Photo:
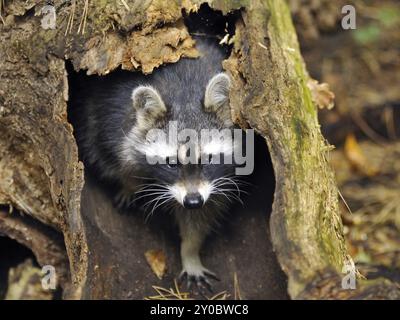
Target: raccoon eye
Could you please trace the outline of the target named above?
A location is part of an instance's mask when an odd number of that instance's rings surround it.
[[[170,168],[175,168],[177,167],[177,163],[176,159],[171,157],[167,157],[166,160],[167,166]]]

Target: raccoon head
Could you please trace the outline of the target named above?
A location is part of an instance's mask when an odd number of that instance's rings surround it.
[[[172,201],[187,209],[199,209],[211,203],[222,203],[226,201],[211,201],[211,198],[224,198],[229,199],[235,191],[240,189],[234,179],[234,170],[233,155],[234,149],[232,124],[229,102],[229,96],[230,78],[224,73],[219,73],[209,81],[203,94],[203,107],[193,108],[184,113],[184,110],[176,111],[173,106],[166,105],[157,90],[152,87],[141,86],[133,90],[132,97],[133,106],[136,112],[136,124],[126,138],[124,147],[125,153],[124,160],[136,168],[136,172],[148,179],[153,179],[157,183],[147,183],[139,192],[157,207]],[[169,139],[175,130],[177,139]]]

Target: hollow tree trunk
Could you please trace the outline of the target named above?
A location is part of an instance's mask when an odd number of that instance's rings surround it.
[[[117,267],[99,259],[99,250],[114,251],[113,240],[119,236],[112,232],[101,235],[94,223],[117,224],[116,230],[124,229],[124,223],[116,222],[107,215],[109,207],[96,206],[96,196],[89,198],[90,182],[84,180],[83,164],[78,161],[78,151],[67,116],[67,104],[69,93],[65,59],[69,59],[76,71],[84,69],[90,74],[104,75],[119,67],[149,73],[162,64],[176,62],[181,57],[197,56],[195,45],[182,21],[182,9],[195,12],[203,1],[70,1],[54,1],[57,14],[56,29],[44,29],[41,25],[43,1],[16,1],[6,1],[1,13],[3,21],[0,29],[0,204],[10,205],[27,214],[29,218],[0,214],[0,232],[30,247],[41,264],[46,259],[43,245],[53,249],[46,253],[61,270],[65,298],[88,298],[139,297],[141,293],[121,292],[121,286],[108,284],[106,279],[122,277],[120,270],[127,272],[136,255],[131,252],[119,260]],[[356,291],[341,290],[341,270],[345,263],[351,261],[346,250],[338,208],[338,192],[332,171],[327,162],[330,147],[320,134],[317,112],[306,84],[308,79],[287,5],[279,0],[229,1],[210,1],[211,7],[224,13],[241,9],[241,17],[237,22],[232,54],[223,66],[232,77],[234,89],[231,94],[233,119],[243,127],[252,127],[265,138],[271,154],[276,181],[273,209],[269,225],[272,243],[280,265],[288,279],[288,292],[291,298],[342,298],[375,296],[372,287],[378,287],[377,296],[398,295],[390,281],[361,284]],[[65,263],[64,247],[50,228],[63,234],[69,264]],[[96,222],[87,217],[87,210],[97,207]],[[27,234],[40,239],[31,243],[24,242]]]

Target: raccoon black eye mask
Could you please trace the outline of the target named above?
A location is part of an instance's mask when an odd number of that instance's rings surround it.
[[[211,288],[209,278],[216,278],[215,274],[203,266],[200,259],[199,252],[205,238],[220,216],[236,201],[240,201],[239,197],[241,185],[239,179],[235,174],[236,163],[224,161],[211,161],[218,156],[222,158],[232,156],[237,145],[232,141],[234,127],[232,122],[229,101],[230,77],[220,69],[225,56],[218,43],[198,37],[195,42],[202,56],[197,59],[182,59],[178,62],[160,68],[147,77],[136,72],[119,80],[104,80],[96,86],[86,88],[84,96],[79,102],[82,113],[75,127],[77,140],[81,155],[86,167],[93,168],[101,179],[119,184],[120,188],[114,199],[115,204],[120,207],[132,209],[132,204],[143,203],[143,209],[148,217],[156,218],[155,211],[171,211],[179,227],[181,240],[182,279],[186,279],[189,286],[194,283],[200,288]],[[149,139],[149,132],[157,128],[156,134],[170,134],[172,121],[175,125],[174,130],[181,131],[188,128],[198,133],[205,129],[227,132],[231,139],[207,141],[196,140],[191,146],[181,141],[167,143],[161,139]],[[198,162],[185,164],[185,157],[189,154]],[[164,160],[156,162],[149,161],[155,158]],[[207,159],[206,163],[202,163],[201,159]]]

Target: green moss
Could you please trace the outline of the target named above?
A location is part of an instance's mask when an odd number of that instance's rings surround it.
[[[303,144],[307,143],[309,132],[307,125],[301,118],[293,117],[291,122],[293,129],[294,134],[295,132],[295,142],[296,140],[295,147],[296,153],[299,159],[297,160],[302,161],[303,155],[304,149],[305,151],[305,145]]]
[[[336,231],[337,233],[338,231],[332,223],[331,219],[327,219],[327,213],[326,205],[327,201],[322,200],[319,204],[318,212],[320,213],[319,220],[318,218],[319,225],[317,226],[319,239],[318,243],[320,248],[321,248],[320,252],[323,256],[323,257],[330,265],[335,267],[338,272],[340,272],[343,265],[343,251],[337,249],[341,247],[340,241],[337,237]]]
[[[291,87],[293,94],[287,91],[291,107],[299,110],[304,109],[311,115],[316,118],[317,114],[316,108],[313,104],[310,91],[307,86],[308,75],[305,69],[298,42],[295,29],[293,25],[289,8],[284,1],[265,0],[272,13],[271,18],[270,27],[275,29],[273,33],[278,36],[276,43],[284,55],[288,56],[287,61],[292,63],[292,69],[287,71],[295,73],[292,78],[297,79],[298,83],[294,83]],[[301,104],[302,108],[298,108],[299,104]],[[300,97],[303,101],[298,101]]]

